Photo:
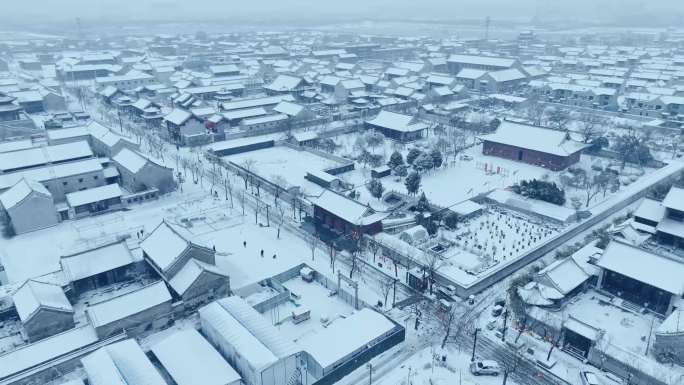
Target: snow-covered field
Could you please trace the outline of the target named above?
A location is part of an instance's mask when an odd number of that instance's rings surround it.
[[[528,217],[491,207],[487,212],[460,225],[458,229],[453,231],[443,230],[441,234],[443,239],[453,243],[443,254],[445,264],[440,268],[440,272],[448,276],[455,275],[454,278],[462,277],[462,270],[478,274],[494,267],[507,259],[515,259],[532,248],[541,244],[558,233],[558,228],[552,225],[543,223]],[[457,274],[454,269],[460,270]]]
[[[319,195],[323,191],[322,187],[304,178],[308,171],[314,171],[319,172],[327,168],[340,165],[339,163],[316,155],[306,151],[298,151],[288,147],[278,146],[224,157],[225,160],[230,161],[241,166],[247,161],[253,161],[254,163],[251,170],[258,175],[272,182],[277,182],[279,178],[283,178],[288,186],[301,186],[305,194]]]

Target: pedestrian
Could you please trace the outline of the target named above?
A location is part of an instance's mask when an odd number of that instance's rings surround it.
[[[260,254],[263,259],[264,256],[264,251],[262,248]]]
[[[245,241],[243,241],[243,247],[246,248],[246,246],[247,242]]]
[[[216,248],[214,244],[212,247],[212,248],[214,252],[216,252]]]
[[[276,254],[274,254],[272,258],[275,259],[276,259]]]

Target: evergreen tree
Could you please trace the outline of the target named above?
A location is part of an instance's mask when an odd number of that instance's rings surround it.
[[[394,169],[398,166],[404,164],[404,160],[402,155],[399,151],[394,151],[391,155],[387,165],[392,169]]]
[[[433,167],[435,168],[440,168],[443,162],[443,157],[441,151],[435,148],[430,153],[431,159],[432,157]]]
[[[421,179],[420,175],[416,172],[412,172],[406,177],[405,184],[406,188],[409,195],[413,195],[417,194],[418,190],[420,189],[421,183]]]
[[[406,157],[406,163],[409,164],[413,164],[416,158],[418,158],[422,153],[422,151],[416,148],[412,148],[409,152]]]
[[[368,183],[367,188],[368,190],[372,196],[378,199],[380,199],[385,190],[384,186],[383,186],[381,181],[378,179],[373,179]]]
[[[415,211],[424,212],[429,211],[430,207],[429,201],[427,199],[424,193],[425,192],[423,192],[420,197],[414,208],[417,210]]]

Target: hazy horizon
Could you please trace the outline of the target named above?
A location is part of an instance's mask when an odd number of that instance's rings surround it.
[[[598,2],[590,0],[556,1],[552,4],[544,0],[423,0],[419,2],[404,0],[348,0],[341,2],[326,2],[311,0],[254,0],[247,2],[212,0],[197,0],[189,2],[178,0],[65,0],[46,3],[33,1],[6,3],[0,19],[7,25],[31,28],[57,24],[71,23],[77,18],[87,23],[107,23],[116,24],[145,21],[204,21],[208,23],[232,20],[241,23],[258,22],[262,20],[273,20],[284,23],[307,22],[346,19],[384,20],[393,19],[435,19],[444,20],[491,18],[526,21],[565,20],[580,24],[595,23],[630,26],[678,26],[684,18],[684,0],[662,0],[649,2],[641,0],[607,0]]]

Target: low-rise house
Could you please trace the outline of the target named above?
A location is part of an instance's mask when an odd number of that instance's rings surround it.
[[[305,106],[291,102],[283,101],[274,107],[273,111],[278,113],[287,115],[294,120],[306,120],[311,119],[315,117],[314,113],[312,112]]]
[[[307,82],[303,79],[296,76],[280,74],[269,84],[263,87],[269,94],[274,95],[286,93],[291,93],[303,90],[307,87]]]
[[[81,363],[86,374],[90,385],[166,385],[167,383],[134,339],[128,339],[102,347],[81,359]]]
[[[0,381],[7,383],[45,383],[61,375],[58,369],[64,366],[77,367],[77,360],[99,344],[98,336],[90,325],[83,325],[30,344],[24,345],[8,353],[0,355]]]
[[[236,65],[232,64],[224,64],[220,65],[215,65],[209,66],[209,70],[213,76],[217,77],[230,76],[235,76],[240,74],[240,69]]]
[[[175,142],[180,145],[194,145],[204,143],[207,138],[206,131],[207,131],[203,121],[188,111],[176,107],[174,110],[163,118],[170,137]]]
[[[473,69],[487,71],[491,71],[504,70],[512,68],[521,68],[520,62],[517,59],[497,57],[483,56],[469,55],[453,54],[447,60],[447,65],[450,73],[455,74],[459,73],[462,69]]]
[[[411,116],[383,110],[374,118],[366,121],[365,125],[367,129],[373,129],[378,131],[388,138],[403,142],[408,142],[420,139],[424,136],[428,129],[427,125],[421,122],[417,122],[415,118]]]
[[[507,121],[503,121],[495,133],[479,137],[483,142],[483,155],[495,156],[548,168],[555,171],[562,170],[578,162],[582,151],[587,145],[570,138],[566,132],[535,126],[528,125]]]
[[[55,202],[61,202],[65,200],[66,194],[85,189],[105,185],[105,179],[104,168],[98,159],[86,159],[62,164],[52,165],[4,174],[0,174],[0,193],[12,187],[23,178],[35,181],[43,184],[52,195]]]
[[[41,167],[48,165],[60,164],[93,158],[93,153],[86,141],[80,141],[76,142],[68,143],[58,145],[32,148],[12,152],[0,153],[0,174],[15,172]]]
[[[56,225],[59,221],[52,194],[40,183],[23,178],[8,190],[0,194],[0,205],[9,219],[9,222],[15,235],[50,227]]]
[[[326,190],[319,197],[311,199],[314,208],[313,212],[314,220],[316,224],[337,232],[344,236],[351,234],[359,235],[364,234],[374,235],[382,231],[382,221],[384,215],[376,213],[370,207],[332,191]]]
[[[240,121],[240,129],[244,131],[267,132],[273,132],[281,130],[285,130],[290,119],[288,115],[281,113],[273,114],[251,118],[246,118]]]
[[[123,193],[118,184],[109,184],[105,185],[77,191],[65,194],[66,202],[69,208],[68,218],[72,219],[84,217],[95,214],[123,208],[123,200],[122,202]]]
[[[15,121],[20,119],[20,114],[23,110],[23,108],[15,102],[17,98],[8,95],[4,93],[0,92],[0,122]]]
[[[132,70],[123,75],[118,75],[102,77],[96,77],[95,80],[99,87],[113,86],[119,89],[124,90],[133,89],[137,87],[148,85],[156,82],[156,78],[153,76],[143,72],[135,70]]]
[[[623,306],[636,309],[646,309],[667,316],[675,309],[684,292],[684,282],[680,279],[684,274],[684,262],[674,257],[659,254],[615,240],[606,247],[602,256],[595,262],[601,269],[597,286],[601,290],[609,293],[623,300]]]
[[[199,311],[202,332],[212,344],[222,355],[238,372],[246,385],[286,385],[295,382],[301,378],[300,359],[302,353],[293,342],[287,340],[259,313],[241,298],[234,296],[215,301],[203,307]]]
[[[134,270],[135,261],[125,240],[121,240],[76,253],[62,256],[60,260],[60,265],[74,295],[78,296],[87,291],[105,287],[126,280]]]
[[[61,287],[50,283],[45,283],[33,280],[28,280],[12,295],[12,299],[27,338],[32,342],[54,335],[74,327],[74,310]]]
[[[144,258],[153,269],[173,289],[175,298],[184,302],[186,306],[195,306],[230,293],[230,283],[227,274],[216,267],[214,249],[190,241],[190,235],[177,226],[164,221],[151,232],[141,243]]]
[[[133,291],[109,299],[98,303],[90,304],[86,310],[87,317],[100,339],[107,338],[125,331],[128,336],[139,335],[153,326],[160,326],[167,323],[172,312],[171,296],[164,282],[159,281]]]
[[[151,347],[151,351],[166,371],[177,385],[242,385],[241,377],[209,342],[196,329],[186,329],[174,333]]]
[[[119,171],[122,185],[129,191],[133,193],[155,189],[164,194],[174,190],[176,185],[174,180],[173,169],[165,167],[138,152],[126,148],[122,148],[112,159],[114,163]]]
[[[221,103],[221,110],[224,112],[228,112],[246,109],[262,108],[268,111],[270,111],[282,101],[287,101],[294,102],[295,100],[293,96],[288,94],[280,95],[258,98],[244,99]]]

